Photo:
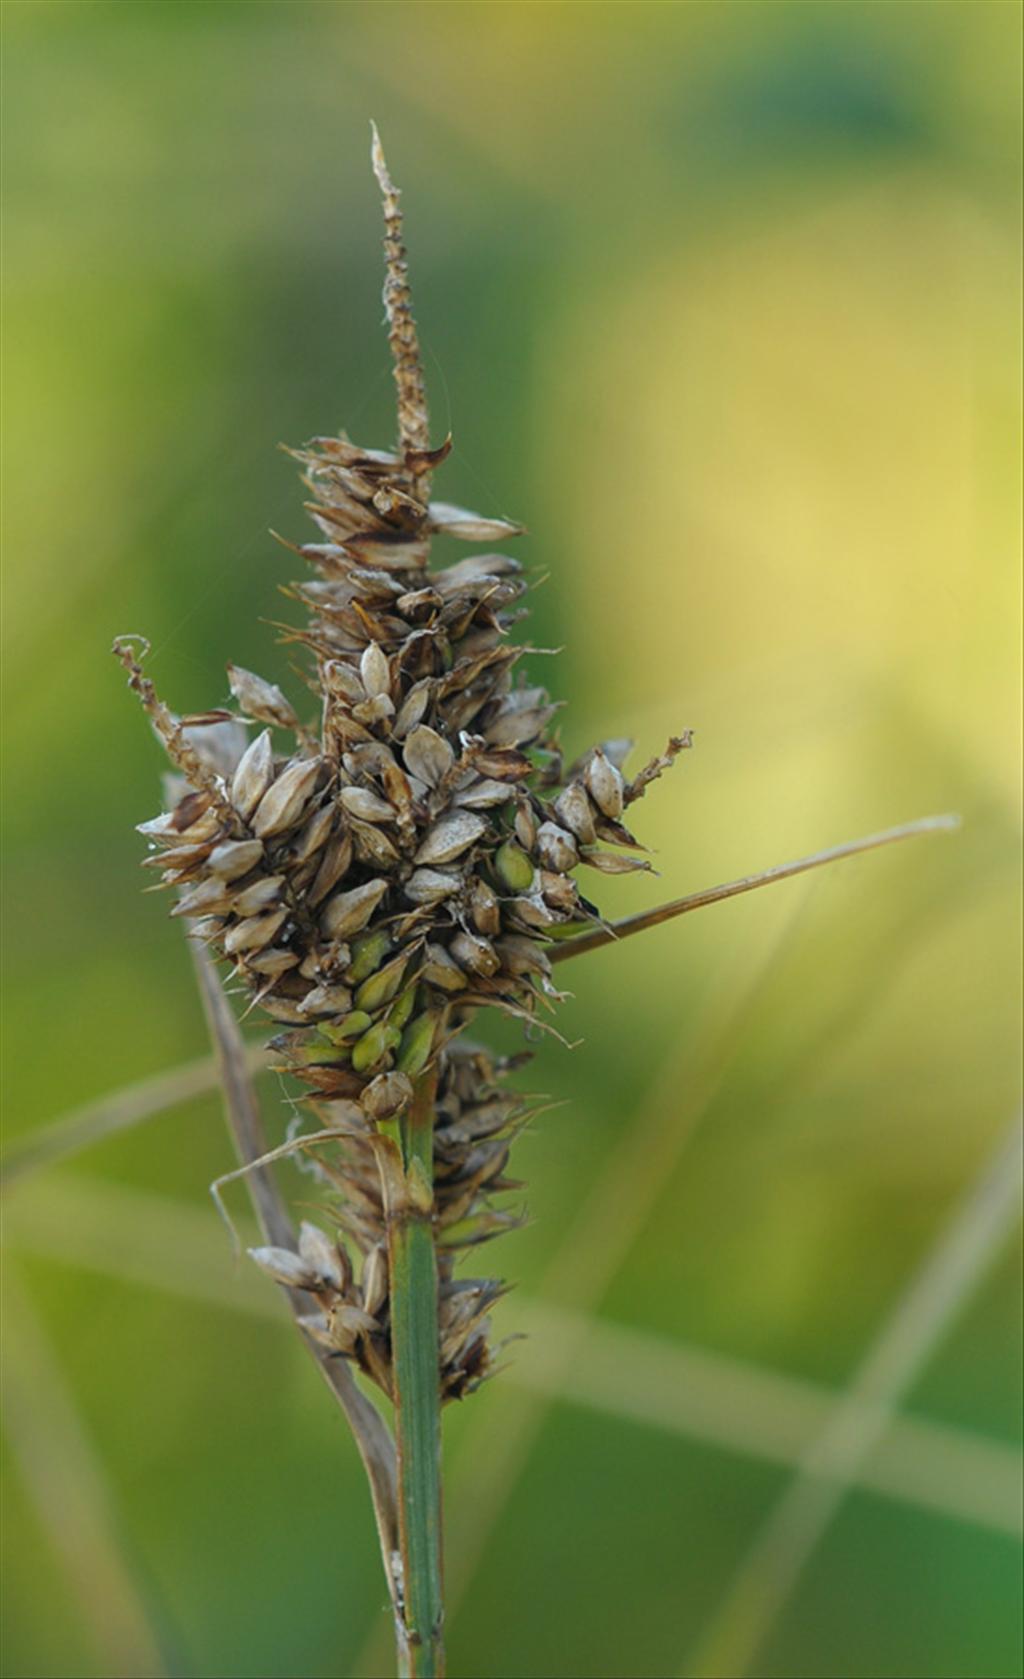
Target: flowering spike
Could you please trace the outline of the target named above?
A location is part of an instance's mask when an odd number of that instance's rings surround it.
[[[166,884],[176,889],[176,911],[280,1029],[272,1044],[278,1065],[303,1085],[319,1126],[285,1150],[313,1148],[341,1199],[334,1212],[345,1258],[314,1268],[324,1336],[389,1394],[395,1379],[389,1237],[389,1208],[421,1217],[436,1257],[441,1398],[451,1400],[472,1391],[492,1372],[488,1311],[499,1291],[477,1278],[474,1311],[454,1285],[455,1256],[509,1227],[493,1200],[516,1185],[508,1173],[510,1148],[531,1107],[503,1087],[517,1062],[474,1045],[464,1034],[478,1010],[493,1009],[546,1033],[557,1000],[548,953],[561,932],[604,923],[576,881],[581,867],[601,874],[641,868],[622,811],[689,741],[682,735],[630,783],[622,773],[626,744],[609,740],[565,770],[552,724],[558,705],[515,669],[526,650],[509,642],[527,585],[516,559],[485,550],[436,570],[429,563],[435,533],[489,549],[520,534],[521,526],[427,499],[429,479],[448,447],[431,452],[419,349],[410,304],[398,198],[374,129],[373,162],[385,205],[386,307],[398,389],[399,453],[362,448],[343,437],[320,436],[297,451],[319,540],[295,545],[312,574],[286,591],[306,615],[288,637],[312,655],[307,679],[320,704],[315,739],[276,684],[232,664],[228,679],[244,717],[209,712],[183,725],[160,701],[125,640],[115,649],[183,780],[171,811],[145,828]],[[418,1092],[437,1080],[430,1147],[414,1173],[395,1142],[421,1108]],[[271,1258],[294,1286],[305,1288],[297,1261]]]
[[[327,1213],[337,1235],[305,1223],[295,1249],[284,1220],[267,1221],[253,1260],[309,1307],[300,1319],[321,1356],[347,1360],[394,1400],[396,1476],[347,1396],[342,1398],[370,1471],[396,1614],[401,1670],[426,1679],[443,1671],[439,1469],[440,1403],[470,1394],[495,1371],[489,1313],[503,1285],[455,1275],[456,1259],[523,1221],[494,1200],[521,1187],[508,1171],[511,1144],[537,1106],[509,1093],[503,1080],[525,1058],[497,1056],[464,1036],[476,1013],[490,1009],[559,1038],[546,1016],[562,998],[552,981],[553,963],[704,904],[950,820],[910,825],[609,926],[575,879],[580,866],[601,874],[650,869],[623,817],[691,741],[686,731],[628,781],[623,767],[631,742],[607,740],[564,770],[551,696],[515,668],[530,648],[509,643],[527,584],[515,559],[489,550],[431,570],[434,535],[490,548],[522,534],[522,526],[429,499],[431,476],[449,452],[450,439],[432,451],[421,358],[412,310],[399,200],[374,127],[372,162],[384,198],[386,270],[384,299],[398,398],[398,453],[323,435],[292,453],[301,465],[318,540],[291,546],[312,572],[284,592],[306,612],[302,625],[277,627],[311,658],[305,680],[320,704],[315,734],[275,684],[232,664],[228,681],[244,716],[213,709],[177,718],[157,695],[127,637],[113,648],[179,775],[169,780],[170,809],[140,828],[193,939],[230,965],[236,984],[282,1029],[270,1044],[277,1066],[303,1086],[317,1126],[263,1153],[246,1144],[243,1164],[210,1187],[223,1214],[222,1186],[290,1156],[311,1151],[338,1200]]]

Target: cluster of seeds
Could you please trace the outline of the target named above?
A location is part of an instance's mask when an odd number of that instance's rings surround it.
[[[301,1082],[331,1143],[318,1151],[319,1168],[339,1190],[334,1237],[306,1224],[298,1253],[261,1249],[258,1257],[273,1276],[316,1297],[313,1331],[391,1391],[385,1195],[376,1140],[413,1099],[414,1082],[430,1070],[436,1079],[433,1217],[439,1268],[442,1393],[455,1398],[475,1387],[488,1371],[488,1313],[500,1285],[454,1277],[456,1256],[516,1222],[492,1197],[516,1186],[506,1175],[510,1144],[530,1107],[501,1089],[508,1065],[465,1040],[465,1028],[480,1008],[496,1008],[530,1023],[557,1000],[546,946],[600,919],[580,887],[576,870],[615,873],[648,867],[624,820],[627,809],[688,741],[679,738],[631,780],[622,771],[628,742],[605,743],[565,770],[553,726],[557,705],[515,669],[530,649],[509,639],[526,585],[519,563],[504,553],[480,552],[434,571],[428,564],[435,536],[483,545],[508,542],[521,527],[429,499],[431,475],[451,446],[430,450],[395,191],[378,153],[387,227],[385,299],[398,380],[401,445],[394,453],[359,448],[343,437],[320,437],[298,452],[320,540],[296,548],[314,573],[289,591],[308,616],[286,636],[307,649],[318,717],[305,722],[277,686],[235,666],[227,667],[236,708],[176,718],[158,697],[128,639],[114,646],[179,775],[173,808],[140,827],[154,849],[147,861],[178,894],[174,908],[283,1031],[272,1041],[282,1067]]]

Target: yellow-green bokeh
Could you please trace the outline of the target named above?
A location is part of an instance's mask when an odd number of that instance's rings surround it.
[[[264,621],[287,616],[288,558],[266,532],[302,533],[301,491],[277,444],[342,426],[372,445],[389,441],[392,423],[367,125],[376,117],[404,198],[437,432],[454,431],[445,497],[526,520],[526,561],[545,577],[531,624],[537,675],[567,698],[566,746],[629,733],[645,755],[686,724],[697,744],[641,808],[661,876],[604,883],[615,914],[930,811],[958,809],[964,828],[721,907],[581,964],[560,1023],[577,1050],[542,1044],[527,1082],[563,1101],[518,1147],[534,1223],[495,1250],[498,1269],[522,1284],[499,1310],[509,1334],[535,1294],[643,1332],[840,1389],[1019,1101],[1019,10],[1011,4],[659,4],[7,3],[5,28],[6,1132],[11,1139],[106,1091],[203,1053],[203,1029],[179,932],[140,890],[138,823],[157,808],[159,756],[106,651],[115,632],[146,631],[161,692],[182,710],[223,704],[229,657],[289,684],[288,659]],[[388,1648],[378,1561],[356,1454],[296,1345],[272,1322],[196,1299],[210,1273],[229,1292],[233,1261],[214,1241],[205,1187],[231,1160],[213,1098],[179,1109],[10,1195],[12,1258],[104,1473],[113,1525],[172,1672],[193,1676],[377,1672]],[[476,1468],[512,1449],[528,1394],[511,1374],[448,1418],[450,1572],[469,1581],[449,1631],[453,1674],[667,1674],[681,1670],[786,1476],[783,1467],[572,1403],[550,1405],[478,1550],[469,1555]],[[1006,1533],[860,1489],[851,1495],[756,1659],[761,1675],[1008,1675],[1020,1672],[1018,1546]],[[101,1570],[89,1613],[41,1516],[13,1429],[8,1479],[5,1671],[9,1678],[110,1672]],[[1020,1439],[1018,1269],[1002,1255],[907,1397],[910,1414],[1000,1446]],[[607,1200],[609,1278],[594,1207],[615,1161],[644,1179],[623,1138],[669,1136],[696,1111],[700,1120],[624,1237]],[[165,1288],[134,1281],[131,1224],[141,1193],[171,1201]],[[591,1231],[574,1271],[562,1237],[584,1215]],[[62,1425],[46,1386],[37,1397],[44,1432]],[[4,1360],[20,1357],[13,1315]]]

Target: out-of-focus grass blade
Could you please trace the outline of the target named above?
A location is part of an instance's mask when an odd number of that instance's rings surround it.
[[[802,1455],[797,1475],[767,1518],[683,1671],[688,1675],[742,1679],[796,1587],[806,1565],[863,1465],[890,1425],[898,1405],[1017,1224],[1021,1199],[1022,1127],[1019,1115],[983,1164],[885,1322],[828,1421]]]
[[[0,1188],[5,1188],[36,1170],[77,1154],[100,1141],[218,1088],[221,1079],[217,1057],[208,1056],[182,1064],[110,1093],[43,1126],[10,1144],[0,1157]],[[268,1062],[262,1045],[244,1045],[244,1064],[249,1077],[263,1070]]]
[[[836,1395],[819,1384],[597,1318],[587,1320],[542,1301],[519,1298],[519,1318],[530,1339],[507,1372],[506,1380],[616,1417],[696,1439],[747,1456],[785,1465],[799,1465],[807,1441],[821,1432],[835,1406]],[[1017,1449],[928,1421],[898,1415],[858,1466],[857,1484],[910,1504],[1018,1536],[1024,1527],[1019,1490],[1024,1459]],[[567,1336],[579,1340],[576,1356],[558,1387],[552,1382],[548,1359]]]
[[[117,1535],[117,1521],[102,1466],[85,1429],[57,1357],[32,1306],[8,1263],[5,1267],[4,1350],[2,1373],[5,1435],[25,1489],[53,1549],[63,1564],[64,1573],[106,1672],[131,1679],[162,1675],[168,1672],[141,1595]]]
[[[517,1294],[517,1320],[528,1336],[510,1361],[502,1380],[552,1401],[569,1401],[617,1418],[776,1463],[798,1465],[807,1442],[825,1426],[837,1396],[818,1384]],[[8,1242],[21,1251],[113,1274],[119,1279],[233,1312],[241,1311],[285,1325],[274,1296],[256,1272],[233,1267],[217,1222],[200,1207],[117,1184],[90,1184],[56,1177],[20,1196],[7,1215]],[[911,1504],[1011,1534],[1020,1533],[1021,1454],[1009,1447],[917,1418],[897,1416],[857,1470],[858,1484]],[[567,1339],[574,1343],[574,1357],[566,1368],[559,1351]]]

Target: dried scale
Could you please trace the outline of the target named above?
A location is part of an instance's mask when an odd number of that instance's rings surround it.
[[[236,707],[177,718],[156,695],[131,637],[114,647],[177,772],[173,808],[140,826],[179,915],[283,1030],[273,1041],[281,1067],[305,1085],[316,1120],[318,1167],[338,1192],[326,1212],[332,1231],[304,1223],[297,1250],[257,1248],[252,1257],[275,1279],[312,1297],[308,1330],[399,1401],[394,1326],[395,1229],[417,1222],[428,1231],[436,1280],[435,1340],[441,1402],[471,1393],[494,1367],[489,1315],[503,1285],[456,1271],[460,1255],[515,1224],[519,1215],[494,1203],[503,1191],[522,1188],[509,1174],[510,1144],[533,1110],[503,1085],[512,1064],[464,1035],[479,1009],[496,1008],[526,1023],[540,1023],[558,1000],[549,953],[556,939],[602,923],[578,876],[648,869],[625,819],[627,810],[690,740],[684,734],[630,780],[623,769],[630,742],[605,742],[565,770],[553,725],[558,704],[516,669],[529,648],[510,639],[527,585],[518,560],[490,548],[521,535],[521,526],[430,499],[431,477],[450,451],[450,438],[432,450],[396,191],[374,131],[373,162],[385,203],[385,299],[398,399],[398,450],[367,450],[342,437],[319,437],[296,451],[320,540],[295,547],[314,573],[287,591],[308,615],[284,637],[306,649],[318,715],[307,722],[277,686],[235,665],[227,668]],[[429,566],[434,536],[457,538],[475,552],[436,571]],[[411,1136],[428,1096],[427,1135]]]

